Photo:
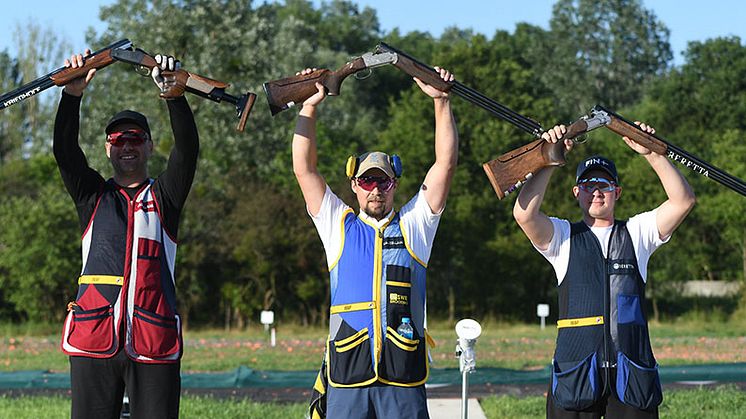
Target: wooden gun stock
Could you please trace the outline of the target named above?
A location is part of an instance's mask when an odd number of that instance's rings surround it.
[[[585,119],[580,119],[569,126],[561,141],[551,143],[541,138],[502,155],[495,159],[483,164],[483,168],[499,199],[503,198],[516,190],[542,168],[552,166],[562,166],[566,163],[565,156],[565,146],[563,140],[576,138],[589,130],[589,125]]]
[[[318,91],[315,85],[317,82],[323,85],[328,96],[339,96],[342,82],[349,76],[366,68],[365,62],[359,57],[347,63],[343,67],[336,71],[325,69],[319,69],[307,74],[293,76],[264,83],[263,87],[273,116],[282,111],[303,102]]]
[[[616,133],[621,136],[625,136],[639,144],[658,154],[665,155],[668,147],[667,144],[658,139],[652,134],[647,133],[635,125],[632,125],[614,116],[612,116],[610,123],[606,127],[611,131]]]
[[[237,131],[243,131],[256,97],[255,93],[249,92],[237,97],[225,92],[230,84],[186,71],[181,68],[172,72],[165,71],[161,74],[166,76],[171,75],[175,76],[176,86],[160,94],[161,98],[169,99],[180,96],[185,91],[189,92],[216,102],[225,101],[235,105],[239,122],[236,127]],[[140,49],[134,50],[118,50],[111,53],[114,59],[144,68],[151,69],[159,65],[153,56]]]
[[[69,67],[51,76],[50,79],[58,86],[63,86],[80,77],[85,77],[90,69],[101,69],[113,63],[112,53],[113,49],[107,49],[97,53],[85,57],[83,66],[76,68]]]
[[[76,79],[85,76],[89,70],[104,68],[113,62],[112,53],[121,49],[131,48],[131,42],[127,39],[122,39],[107,46],[86,56],[84,60],[84,65],[78,68],[66,67],[59,68],[49,73],[10,92],[0,95],[0,110],[18,103],[54,86],[63,86]]]

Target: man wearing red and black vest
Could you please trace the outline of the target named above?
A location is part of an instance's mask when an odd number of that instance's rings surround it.
[[[668,199],[651,211],[640,213],[626,220],[615,220],[615,208],[622,191],[614,162],[600,156],[592,156],[582,161],[576,169],[576,184],[572,190],[584,217],[575,223],[545,215],[539,210],[554,167],[542,169],[524,186],[514,206],[514,217],[535,248],[553,265],[558,283],[559,305],[558,335],[546,408],[548,418],[657,418],[659,405],[663,396],[656,362],[651,347],[647,325],[645,289],[649,256],[668,240],[695,204],[694,193],[684,178],[664,155],[653,152],[623,136],[629,147],[644,157],[659,179]],[[567,128],[560,124],[541,136],[550,143],[560,141]],[[654,134],[654,128],[640,123],[640,128]],[[572,141],[565,140],[566,151],[572,148]]]
[[[127,110],[118,113],[107,123],[105,150],[114,170],[114,177],[107,180],[89,166],[78,142],[80,105],[83,92],[96,73],[92,69],[88,74],[65,86],[56,116],[53,148],[63,181],[76,206],[81,226],[83,263],[76,299],[69,304],[61,341],[61,349],[70,356],[72,399],[72,418],[119,418],[125,387],[129,398],[132,418],[178,418],[182,343],[180,318],[176,312],[174,269],[179,218],[194,177],[199,149],[198,134],[191,110],[183,95],[167,101],[174,138],[174,145],[165,172],[154,179],[148,177],[147,162],[154,148],[147,118],[138,112]],[[162,93],[183,92],[183,86],[178,86],[171,72],[180,66],[172,57],[158,55],[152,76]],[[65,61],[66,66],[81,67],[85,58],[78,54]]]

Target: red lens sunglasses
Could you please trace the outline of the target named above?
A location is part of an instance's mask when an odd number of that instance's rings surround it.
[[[385,177],[362,176],[357,178],[356,179],[357,185],[366,191],[371,191],[377,187],[382,192],[387,192],[391,190],[395,184],[395,180],[393,178]]]
[[[116,132],[113,132],[107,135],[107,140],[112,146],[116,147],[120,147],[129,142],[133,146],[138,146],[143,144],[148,138],[148,134],[143,130],[134,129],[130,130]]]

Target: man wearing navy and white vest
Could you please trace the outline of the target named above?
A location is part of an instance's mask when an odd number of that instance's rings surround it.
[[[558,334],[551,381],[547,397],[547,418],[658,418],[658,406],[663,399],[657,364],[650,345],[646,316],[645,287],[649,257],[661,245],[667,242],[694,205],[696,197],[685,179],[665,156],[653,152],[623,136],[629,147],[645,158],[658,177],[667,196],[667,200],[651,211],[640,213],[625,221],[614,219],[615,208],[622,192],[614,162],[600,156],[589,157],[579,164],[576,171],[576,183],[572,191],[582,212],[582,220],[576,223],[544,215],[540,209],[554,167],[544,168],[523,187],[514,205],[514,217],[535,248],[553,265],[557,279],[559,299]],[[560,142],[567,128],[561,124],[541,135],[549,142]],[[653,127],[638,123],[645,132],[654,133]],[[565,149],[570,151],[573,141],[565,140]]]
[[[425,311],[425,273],[436,231],[457,163],[458,136],[448,94],[415,79],[421,90],[434,99],[435,119],[435,160],[417,194],[397,212],[392,208],[402,166],[398,156],[375,151],[352,157],[347,161],[347,174],[361,210],[357,214],[333,193],[317,170],[316,107],[325,97],[323,86],[317,83],[318,93],[305,101],[299,115],[293,140],[293,168],[307,207],[324,245],[330,276],[331,299],[329,336],[326,351],[326,369],[327,389],[326,412],[328,418],[394,418],[419,419],[428,417],[424,384],[428,376],[427,341]],[[411,336],[402,336],[396,330],[408,317],[413,330]],[[454,76],[446,70],[435,67],[443,80],[452,81]]]
[[[190,108],[183,95],[167,101],[175,143],[165,172],[155,179],[149,178],[147,164],[153,150],[150,128],[145,116],[129,109],[118,113],[107,123],[105,150],[114,170],[113,178],[106,180],[88,164],[78,142],[81,97],[95,70],[65,86],[56,116],[53,148],[63,181],[77,208],[82,236],[83,265],[76,299],[69,304],[60,347],[70,358],[72,399],[71,418],[119,418],[125,389],[129,397],[132,418],[178,418],[182,343],[180,318],[176,312],[174,269],[179,219],[195,173],[199,146],[197,128]],[[183,87],[176,84],[172,73],[180,64],[171,57],[157,55],[153,78],[162,93],[183,92]],[[75,68],[83,65],[84,57],[78,53],[64,63]]]

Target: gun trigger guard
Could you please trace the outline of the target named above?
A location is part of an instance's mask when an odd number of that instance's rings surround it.
[[[151,70],[147,67],[139,65],[136,65],[132,67],[134,67],[134,71],[138,74],[142,76],[150,76],[151,72]]]
[[[356,73],[354,73],[354,77],[358,80],[362,80],[366,79],[372,75],[372,71],[369,67],[364,70],[360,71]]]
[[[571,140],[577,144],[581,144],[587,142],[588,140],[589,139],[587,134],[583,134],[583,135],[577,137]]]

